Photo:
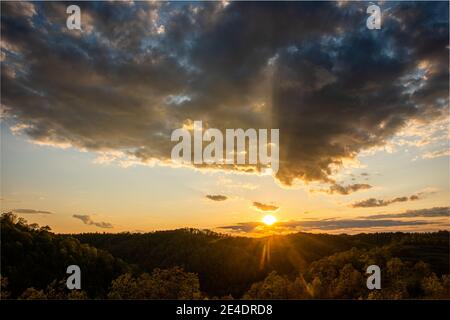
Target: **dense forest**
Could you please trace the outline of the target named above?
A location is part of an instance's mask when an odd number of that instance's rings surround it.
[[[351,235],[336,235],[299,233],[287,235],[277,235],[261,238],[236,237],[195,229],[185,229],[147,233],[96,233],[65,235],[52,233],[49,227],[40,227],[10,213],[3,213],[1,219],[1,297],[13,299],[239,299],[315,299],[328,298],[351,299],[403,299],[407,298],[450,299],[449,250],[449,231],[429,233],[378,233]],[[65,283],[67,266],[77,264],[82,269],[82,290],[68,290]],[[382,290],[369,290],[366,286],[366,268],[373,263],[381,267]]]

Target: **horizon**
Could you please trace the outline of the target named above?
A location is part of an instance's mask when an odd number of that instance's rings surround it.
[[[38,228],[50,227],[48,231],[56,235],[65,235],[69,236],[73,235],[92,234],[107,234],[111,235],[130,234],[138,234],[143,235],[147,234],[171,232],[185,232],[198,231],[202,233],[210,233],[222,237],[229,237],[252,238],[260,239],[265,238],[281,236],[287,236],[301,234],[319,235],[346,236],[355,236],[365,234],[394,234],[398,233],[403,234],[429,234],[445,232],[450,234],[450,230],[446,229],[439,229],[427,231],[379,231],[375,230],[364,232],[365,231],[357,232],[352,232],[348,233],[344,232],[340,233],[335,233],[315,231],[312,232],[308,231],[292,231],[284,233],[277,233],[268,228],[270,232],[262,233],[236,233],[217,230],[197,228],[188,226],[171,229],[158,229],[146,231],[138,230],[110,231],[100,230],[79,232],[75,233],[66,233],[54,232],[50,225],[37,225]],[[13,212],[6,212],[2,214],[13,214]],[[28,222],[26,218],[24,222]]]

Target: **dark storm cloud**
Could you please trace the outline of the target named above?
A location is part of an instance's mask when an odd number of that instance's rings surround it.
[[[113,228],[113,226],[111,223],[105,222],[97,222],[93,221],[89,215],[83,215],[75,214],[71,217],[81,220],[84,224],[88,225],[92,225],[96,226],[100,228]]]
[[[15,213],[26,214],[52,214],[52,212],[48,211],[39,210],[31,209],[14,209],[11,211]]]
[[[81,3],[83,33],[65,28],[65,3],[32,3],[2,2],[2,106],[9,120],[18,124],[24,133],[37,142],[56,145],[69,145],[93,151],[118,152],[143,162],[154,159],[168,161],[170,157],[170,133],[188,120],[202,120],[211,128],[280,128],[280,168],[276,176],[283,184],[291,184],[296,179],[331,183],[330,192],[345,194],[356,190],[339,188],[329,175],[346,159],[354,157],[361,151],[384,144],[411,119],[426,123],[445,116],[448,100],[448,3],[384,3],[383,29],[372,31],[365,28],[367,3],[351,3],[341,6],[334,2],[292,2],[272,3],[232,2],[227,6],[218,2],[197,3],[137,2],[133,4],[97,2]]]
[[[206,195],[206,199],[207,198],[214,201],[224,201],[228,199],[228,197],[223,195]]]

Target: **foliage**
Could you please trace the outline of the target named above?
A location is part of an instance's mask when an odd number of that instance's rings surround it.
[[[6,277],[2,277],[0,274],[0,299],[7,299],[10,297],[10,293],[7,289],[8,285],[8,280]]]
[[[287,277],[278,275],[276,271],[272,271],[263,281],[253,284],[248,292],[244,295],[244,299],[304,299],[312,297],[309,292],[308,287],[303,278],[297,277],[294,281],[290,281]]]
[[[27,224],[25,220],[7,212],[1,216],[1,297],[16,299],[75,299],[98,298],[123,299],[229,299],[237,298],[254,299],[320,299],[324,298],[355,299],[450,299],[449,252],[449,232],[440,232],[415,234],[401,233],[386,233],[347,235],[310,234],[304,233],[258,238],[233,237],[194,229],[185,229],[141,234],[123,233],[118,234],[96,233],[68,235],[58,235],[51,232],[50,228]],[[82,271],[82,290],[68,290],[65,285],[66,267],[72,264],[79,265]],[[367,267],[374,264],[380,266],[382,273],[381,290],[368,290],[366,286]]]
[[[91,297],[100,297],[105,294],[112,280],[122,273],[129,270],[129,266],[121,260],[113,257],[110,253],[82,243],[73,237],[65,237],[55,236],[47,226],[41,228],[36,225],[28,225],[25,220],[10,213],[1,215],[1,265],[2,275],[8,278],[8,287],[12,297],[19,296],[26,288],[37,288],[26,293],[28,297],[41,297],[41,289],[46,288],[54,279],[58,282],[67,278],[66,270],[68,266],[74,264],[79,266],[83,271],[82,276],[83,288]]]
[[[301,274],[291,281],[285,276],[281,276],[274,272],[270,273],[263,281],[253,284],[244,297],[250,299],[306,299],[310,298],[321,299],[406,299],[414,298],[437,299],[450,299],[450,275],[443,275],[439,278],[426,263],[422,262],[415,263],[405,262],[398,258],[390,258],[387,248],[378,249],[373,251],[359,250],[354,248],[348,251],[336,254],[313,262],[306,272],[305,277]],[[372,263],[375,255],[378,259],[382,273],[382,290],[368,290],[366,286],[365,270]]]
[[[150,276],[148,273],[142,273],[139,277],[135,277],[129,273],[123,274],[113,281],[107,298],[114,299],[197,299],[201,297],[199,289],[199,281],[197,275],[185,272],[181,267],[174,267],[166,270],[154,269]]]

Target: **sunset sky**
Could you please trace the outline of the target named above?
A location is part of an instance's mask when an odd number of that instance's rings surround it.
[[[298,231],[340,233],[391,231],[426,231],[450,229],[449,106],[449,2],[378,2],[382,13],[381,30],[369,30],[366,25],[368,3],[354,2],[259,2],[128,2],[81,2],[81,31],[66,28],[66,2],[1,2],[1,202],[2,212],[12,211],[31,222],[48,225],[56,232],[142,232],[188,227],[203,228],[243,235],[260,235]],[[170,160],[172,130],[192,125],[197,119],[210,128],[278,128],[280,132],[280,166],[276,175],[263,174],[257,168],[176,166]],[[279,220],[270,227],[260,222],[267,213]]]

